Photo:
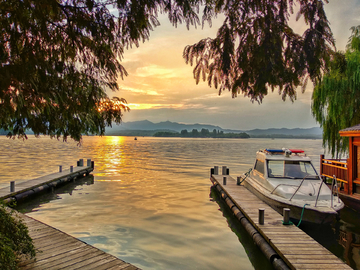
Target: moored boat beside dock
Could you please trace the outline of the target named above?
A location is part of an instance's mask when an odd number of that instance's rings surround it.
[[[332,192],[327,185],[323,183],[322,179],[318,174],[313,166],[310,158],[305,154],[303,150],[295,149],[267,149],[256,152],[256,159],[253,167],[247,174],[243,174],[240,181],[257,196],[272,207],[281,214],[284,208],[290,208],[290,217],[293,221],[315,223],[319,224],[332,223],[338,216],[338,212],[344,207],[344,203],[340,200],[336,193]]]
[[[244,185],[238,185],[240,182],[229,175],[215,175],[216,169],[212,169],[210,179],[225,201],[234,214],[242,224],[247,223],[242,220],[245,218],[256,231],[252,231],[250,235],[255,235],[259,234],[266,242],[260,249],[265,249],[267,254],[273,254],[267,257],[278,265],[273,265],[275,269],[352,269],[296,226],[292,224],[284,224],[284,220],[281,215],[247,189]],[[263,241],[254,239],[255,244]],[[272,250],[276,251],[276,255],[270,252]],[[286,262],[285,267],[281,262]],[[265,214],[261,217],[261,212]],[[225,168],[224,172],[228,171]]]

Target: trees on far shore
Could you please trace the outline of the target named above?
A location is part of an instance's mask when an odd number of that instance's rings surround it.
[[[194,129],[190,132],[186,131],[188,130],[183,130],[179,133],[180,132],[162,131],[157,132],[153,135],[156,137],[176,137],[203,138],[251,138],[248,134],[243,132],[239,133],[225,133],[222,131],[217,130],[217,132],[214,128],[213,132],[211,132],[207,129],[202,128],[200,132],[196,129]]]

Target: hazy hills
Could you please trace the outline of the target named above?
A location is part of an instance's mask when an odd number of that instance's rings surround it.
[[[226,133],[238,133],[245,132],[252,137],[267,138],[265,137],[274,138],[322,138],[322,131],[320,127],[306,128],[308,129],[298,128],[291,129],[283,128],[257,129],[249,130],[236,130],[224,129],[218,126],[207,124],[185,124],[167,121],[156,123],[146,120],[143,121],[138,121],[122,123],[121,125],[115,125],[111,128],[106,128],[106,135],[131,136],[151,136],[157,132],[162,131],[177,132],[181,132],[181,130],[185,130],[192,131],[194,128],[201,132],[201,129],[207,129],[210,131],[217,130]]]

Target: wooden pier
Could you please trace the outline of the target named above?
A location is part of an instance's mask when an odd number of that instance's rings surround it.
[[[46,175],[35,179],[19,182],[21,183],[10,183],[9,187],[0,189],[0,200],[8,203],[14,201],[20,201],[35,194],[43,191],[47,189],[52,189],[66,182],[71,181],[88,174],[93,171],[94,167],[93,162],[89,161],[87,166],[83,166],[81,162],[77,162],[81,165],[75,167],[71,166],[68,170],[63,170],[59,168],[59,172]]]
[[[29,234],[32,239],[37,251],[36,259],[23,260],[20,264],[20,269],[93,269],[119,269],[134,270],[138,268],[98,249],[90,245],[67,234],[25,215],[19,214],[29,229]]]
[[[22,214],[16,212],[16,215],[21,218],[28,228],[29,234],[32,239],[37,253],[35,258],[31,259],[23,259],[20,264],[20,269],[119,269],[134,270],[139,268],[123,261],[112,255],[106,253],[86,243],[48,225]],[[61,166],[58,172],[16,184],[12,183],[10,187],[0,189],[0,200],[7,203],[15,201],[21,201],[49,189],[51,190],[60,185],[66,182],[75,180],[89,174],[94,168],[93,162],[87,162],[87,166],[84,166],[81,159],[76,167],[71,166],[68,170],[62,170]]]
[[[270,246],[277,253],[290,269],[337,269],[353,269],[346,264],[300,229],[294,225],[283,225],[283,217],[278,213],[243,186],[237,184],[235,179],[228,175],[217,175],[211,174],[211,180],[216,187],[223,193],[222,197],[227,200],[226,202],[234,213],[239,210],[251,224],[261,235]],[[263,226],[259,222],[259,208],[265,209],[265,216]],[[224,184],[224,177],[226,177],[226,184]]]

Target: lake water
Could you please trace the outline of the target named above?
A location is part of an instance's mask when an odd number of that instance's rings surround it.
[[[216,193],[211,191],[211,183],[209,179],[210,168],[216,165],[229,167],[231,176],[236,176],[246,171],[253,165],[256,150],[272,147],[303,148],[312,159],[317,170],[319,166],[319,155],[324,153],[321,140],[263,139],[218,139],[164,138],[140,137],[136,140],[132,137],[85,137],[81,146],[73,142],[64,143],[53,139],[31,137],[27,140],[12,140],[0,135],[0,187],[9,186],[9,182],[13,180],[19,182],[57,171],[59,165],[67,168],[81,158],[95,160],[95,170],[91,176],[65,186],[30,202],[17,207],[31,216],[116,256],[143,269],[273,269],[243,229],[218,199]],[[346,209],[345,220],[332,227],[304,228],[308,233],[355,269],[360,269],[357,265],[360,262],[357,225],[360,220],[357,214]]]

